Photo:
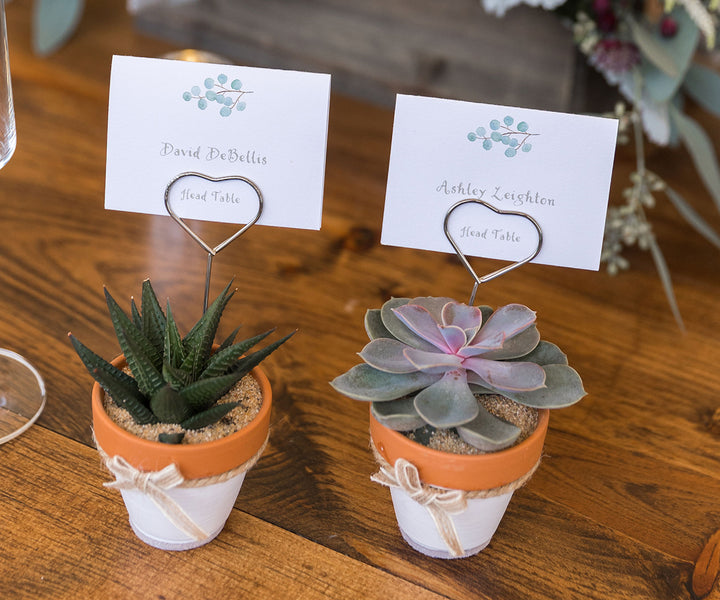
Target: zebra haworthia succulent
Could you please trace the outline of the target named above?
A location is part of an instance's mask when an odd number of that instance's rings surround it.
[[[180,337],[169,303],[164,314],[149,280],[143,283],[140,310],[132,300],[130,317],[123,311],[106,289],[105,295],[114,329],[132,376],[117,368],[90,350],[70,333],[70,340],[91,375],[111,397],[114,403],[128,411],[137,424],[179,423],[184,429],[198,429],[215,423],[237,406],[237,402],[218,403],[219,399],[266,357],[291,337],[294,332],[246,356],[242,356],[273,331],[271,330],[240,342],[234,342],[237,329],[214,351],[213,344],[223,311],[233,294],[228,284],[186,336]],[[180,443],[183,434],[160,434],[159,442]]]
[[[365,363],[357,365],[330,383],[336,390],[353,399],[371,401],[374,416],[383,424],[395,430],[408,431],[430,425],[436,428],[454,428],[467,443],[486,451],[498,450],[513,444],[521,432],[518,428],[492,415],[478,400],[478,394],[498,394],[524,405],[537,408],[558,408],[568,406],[580,400],[585,394],[580,377],[568,364],[565,354],[554,344],[541,340],[535,324],[536,314],[524,305],[510,304],[494,311],[488,306],[468,306],[448,298],[420,297],[415,299],[393,298],[380,308],[367,311],[364,325],[371,340],[359,354]]]

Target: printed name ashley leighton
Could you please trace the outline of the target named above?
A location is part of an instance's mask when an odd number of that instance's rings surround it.
[[[461,195],[469,198],[471,197],[490,202],[494,201],[501,204],[508,202],[514,206],[522,206],[526,204],[534,204],[542,206],[556,207],[556,200],[545,196],[538,191],[528,190],[521,192],[513,191],[507,191],[500,186],[482,187],[470,183],[459,182],[456,184],[450,184],[447,180],[443,180],[441,184],[436,187],[436,191],[448,195]]]

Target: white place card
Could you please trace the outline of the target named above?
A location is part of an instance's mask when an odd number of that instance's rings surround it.
[[[122,56],[114,56],[112,64],[108,126],[105,207],[116,210],[167,215],[163,197],[168,184],[182,172],[198,172],[210,178],[241,176],[252,181],[263,194],[264,206],[258,224],[307,229],[319,229],[321,224],[330,88],[330,75],[322,74]],[[257,195],[251,185],[243,181],[216,181],[195,177],[180,179],[171,189],[171,206],[180,217],[230,223],[248,223],[258,211]]]
[[[446,252],[454,252],[442,229],[447,210],[460,200],[475,198],[485,201],[499,211],[513,211],[529,214],[539,223],[543,234],[542,250],[532,262],[552,265],[597,270],[599,265],[617,132],[617,120],[424,97],[399,95],[397,99],[382,234],[382,244]],[[518,261],[532,254],[537,246],[538,236],[532,224],[522,217],[502,215],[476,203],[468,203],[453,211],[448,222],[449,232],[464,253],[471,256]]]

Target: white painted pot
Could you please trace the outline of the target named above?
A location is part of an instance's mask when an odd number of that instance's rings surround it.
[[[390,491],[400,532],[407,543],[416,550],[431,557],[449,559],[471,556],[483,550],[490,542],[500,522],[513,495],[513,491],[489,498],[468,499],[466,511],[450,516],[455,526],[464,553],[459,556],[452,556],[445,542],[441,539],[436,525],[427,508],[412,499],[402,489],[393,487]]]
[[[232,510],[246,474],[241,473],[225,481],[201,487],[175,488],[165,491],[166,495],[177,504],[198,527],[207,533],[207,537],[198,539],[190,535],[177,526],[167,517],[150,496],[138,490],[120,490],[127,509],[131,527],[137,536],[144,542],[154,547],[165,550],[187,550],[201,546],[211,541],[221,532]]]
[[[549,421],[549,410],[539,410],[537,427],[527,438],[517,445],[497,452],[475,455],[451,454],[424,446],[395,431],[384,426],[374,417],[370,408],[370,430],[373,448],[381,470],[372,476],[373,481],[389,487],[399,527],[404,539],[415,549],[431,557],[444,558],[461,558],[478,553],[489,544],[505,512],[513,493],[530,478],[538,466]]]
[[[186,550],[208,543],[219,534],[232,510],[246,473],[260,457],[267,443],[272,402],[272,393],[268,379],[260,367],[255,367],[251,373],[260,386],[263,399],[258,415],[244,428],[220,439],[194,444],[167,444],[140,438],[120,427],[109,417],[104,408],[104,392],[96,382],[92,390],[93,433],[104,464],[117,480],[105,484],[110,488],[120,490],[127,509],[131,526],[141,540],[157,548],[168,550]],[[121,355],[112,362],[121,370],[126,364]]]

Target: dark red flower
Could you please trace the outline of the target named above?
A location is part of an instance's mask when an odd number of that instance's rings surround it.
[[[614,12],[610,10],[596,15],[596,23],[599,30],[604,33],[610,33],[616,30],[617,22],[617,18]]]
[[[659,27],[661,35],[666,38],[671,38],[675,36],[678,30],[678,23],[673,17],[666,15],[661,19]]]

